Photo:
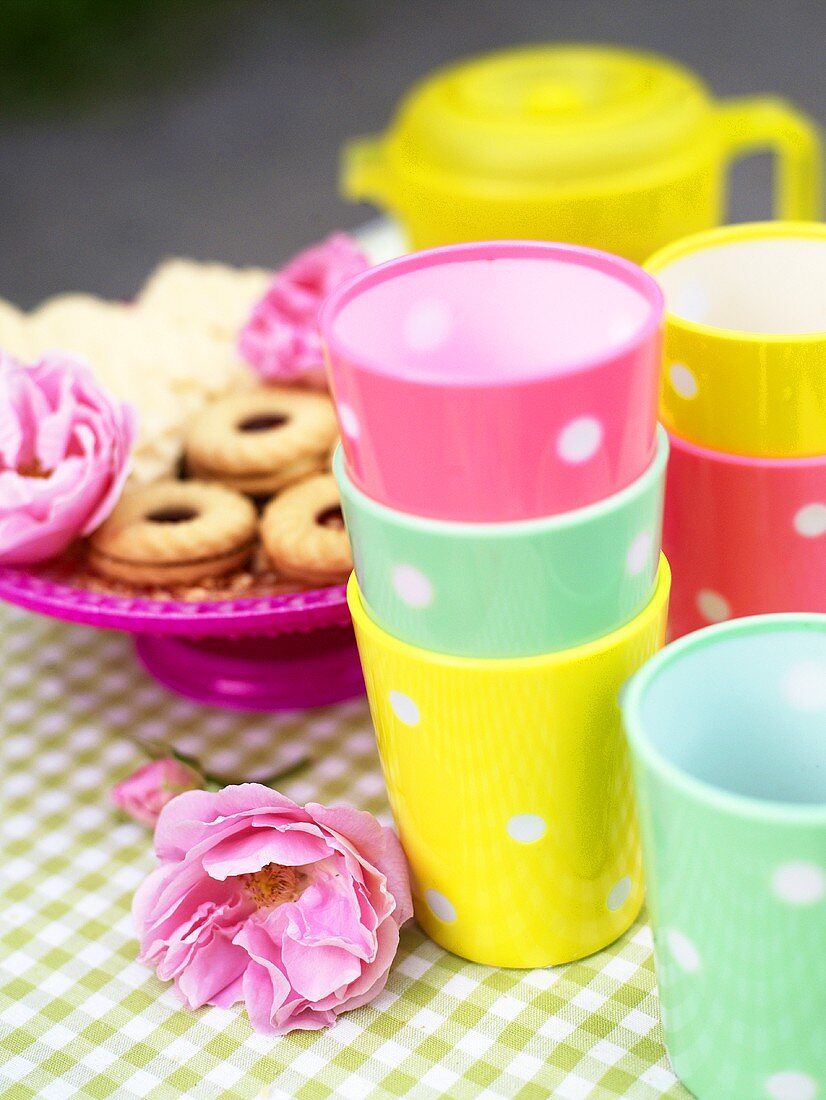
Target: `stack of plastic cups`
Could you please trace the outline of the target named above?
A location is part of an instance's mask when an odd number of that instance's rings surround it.
[[[413,875],[415,911],[424,930],[443,947],[477,962],[518,968],[558,964],[586,955],[614,941],[635,920],[643,891],[629,767],[617,701],[621,687],[663,641],[670,575],[659,552],[667,438],[656,422],[663,300],[655,281],[632,263],[588,249],[526,241],[452,246],[404,257],[359,275],[327,300],[320,319],[344,444],[334,462],[356,565],[349,596],[388,792]]]
[[[661,416],[672,437],[663,542],[675,576],[669,632],[675,637],[723,619],[773,612],[826,612],[826,298],[826,226],[814,223],[773,222],[728,227],[689,237],[654,255],[645,266],[661,283],[667,302],[665,354]]]

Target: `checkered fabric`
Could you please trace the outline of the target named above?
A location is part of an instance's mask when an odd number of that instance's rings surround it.
[[[0,605],[0,1096],[9,1100],[82,1098],[231,1100],[396,1097],[557,1097],[568,1100],[596,1097],[688,1097],[667,1066],[658,1021],[649,927],[640,922],[614,947],[571,966],[527,972],[495,970],[469,964],[440,950],[413,926],[406,928],[387,988],[373,1004],[349,1014],[330,1030],[275,1039],[254,1033],[241,1009],[184,1011],[172,989],[135,961],[137,950],[130,919],[131,894],[153,865],[149,833],[123,818],[110,804],[106,791],[145,759],[137,740],[168,741],[226,778],[263,776],[308,755],[308,763],[281,786],[295,800],[348,801],[389,819],[366,705],[361,701],[308,714],[281,716],[237,715],[202,708],[168,694],[139,669],[127,638],[49,621]]]

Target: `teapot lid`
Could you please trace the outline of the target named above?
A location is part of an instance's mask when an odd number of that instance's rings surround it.
[[[690,72],[668,60],[649,54],[594,46],[558,45],[512,49],[461,62],[438,71],[415,86],[404,100],[384,141],[386,155],[397,171],[429,171],[490,181],[561,183],[607,174],[667,157],[685,148],[707,120],[712,102],[703,84]]]

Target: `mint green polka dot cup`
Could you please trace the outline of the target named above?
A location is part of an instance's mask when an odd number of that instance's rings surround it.
[[[623,490],[587,507],[545,518],[501,523],[450,522],[404,513],[374,501],[357,488],[348,473],[342,449],[337,450],[333,463],[362,597],[373,620],[389,634],[416,647],[450,655],[495,658],[531,656],[572,648],[604,636],[635,618],[649,602],[655,590],[662,529],[662,509],[669,440],[663,428],[658,428],[656,455],[644,474]]]
[[[786,614],[735,620],[688,636],[659,653],[633,677],[623,695],[622,708],[633,759],[644,860],[666,1046],[676,1073],[699,1100],[822,1100],[826,1095],[826,615]]]

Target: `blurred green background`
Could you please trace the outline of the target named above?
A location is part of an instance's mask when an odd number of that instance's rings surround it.
[[[818,0],[474,0],[0,0],[0,295],[28,307],[50,293],[78,289],[116,297],[130,297],[156,262],[168,253],[273,266],[303,245],[336,227],[357,225],[373,212],[341,202],[336,194],[337,152],[347,136],[384,129],[395,104],[413,80],[445,61],[492,48],[530,41],[571,40],[622,43],[663,52],[693,67],[722,96],[769,90],[790,97],[822,122],[826,121],[823,50],[826,6]],[[731,212],[738,219],[768,213],[770,165],[761,159],[737,166]]]
[[[111,102],[146,93],[152,85],[156,91],[191,79],[200,69],[216,62],[221,57],[223,36],[244,7],[243,0],[4,0],[0,8],[0,102],[4,116],[34,119],[51,114],[86,109],[107,100]]]

